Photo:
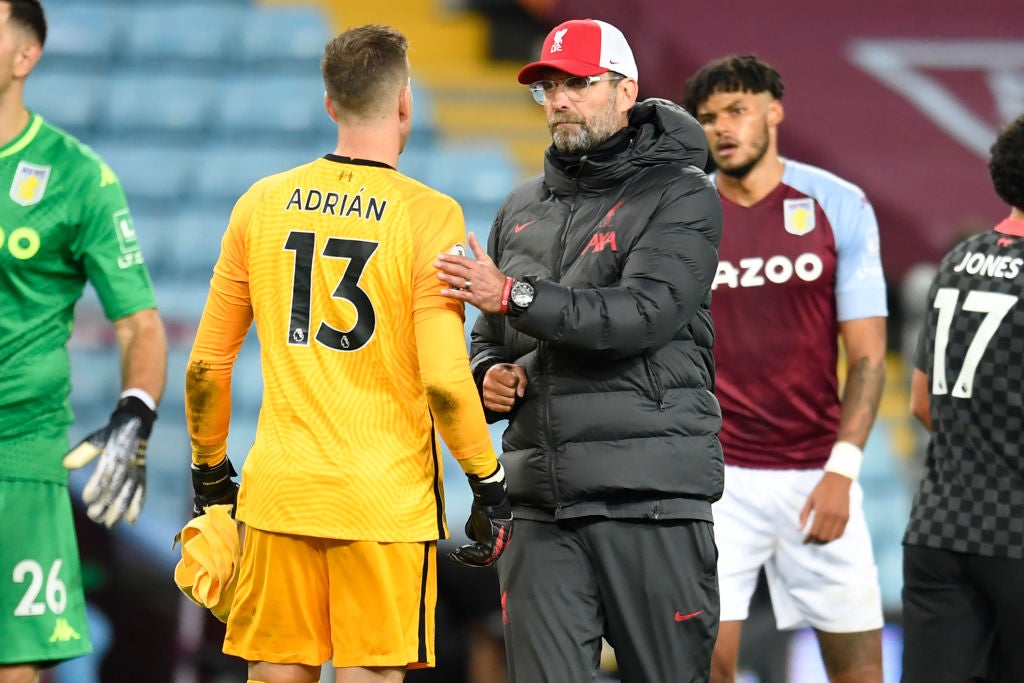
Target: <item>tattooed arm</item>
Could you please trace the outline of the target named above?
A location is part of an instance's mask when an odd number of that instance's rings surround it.
[[[841,403],[841,417],[837,441],[853,445],[855,451],[864,447],[877,413],[885,381],[886,320],[882,317],[871,317],[852,320],[840,323],[840,333],[846,353],[847,375]],[[827,470],[819,483],[809,496],[800,516],[800,529],[804,528],[813,512],[813,518],[805,538],[805,543],[827,543],[841,536],[848,520],[850,491],[854,478]]]

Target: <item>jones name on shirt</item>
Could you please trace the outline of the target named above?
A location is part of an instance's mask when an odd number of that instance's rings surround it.
[[[1007,279],[1012,279],[1016,278],[1024,264],[1024,259],[1001,255],[986,254],[977,252],[967,252],[959,264],[953,268],[953,272],[965,272],[969,274],[990,277],[1001,277]]]

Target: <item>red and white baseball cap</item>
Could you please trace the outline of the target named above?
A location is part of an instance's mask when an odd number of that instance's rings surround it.
[[[578,76],[594,76],[611,70],[633,79],[638,79],[638,71],[633,54],[622,32],[612,25],[600,20],[585,19],[567,21],[555,27],[547,36],[542,47],[540,59],[523,67],[518,73],[518,81],[523,84],[530,84],[540,79],[540,72],[545,68],[553,68]]]

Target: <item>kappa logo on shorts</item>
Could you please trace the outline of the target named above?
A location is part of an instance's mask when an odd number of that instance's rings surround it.
[[[49,639],[49,643],[62,642],[67,642],[73,640],[81,640],[80,634],[70,625],[66,619],[62,618],[58,618],[53,632]]]

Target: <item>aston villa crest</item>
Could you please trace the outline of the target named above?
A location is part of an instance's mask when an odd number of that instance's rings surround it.
[[[788,199],[783,200],[784,224],[786,232],[798,236],[802,236],[812,231],[815,227],[815,211],[814,200],[810,198]]]
[[[28,206],[38,203],[43,197],[51,170],[51,166],[40,166],[23,161],[20,161],[16,170],[9,194],[10,198],[19,205]]]

